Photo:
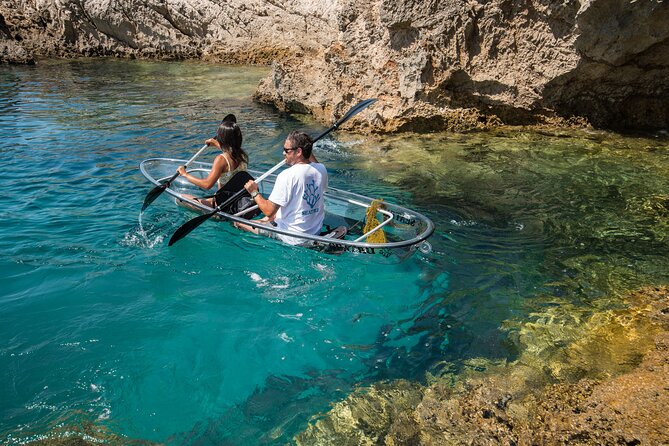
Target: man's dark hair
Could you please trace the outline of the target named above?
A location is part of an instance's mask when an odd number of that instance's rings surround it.
[[[297,131],[292,131],[287,138],[293,148],[301,148],[303,158],[307,159],[311,156],[313,144],[313,140],[310,136],[303,132]]]

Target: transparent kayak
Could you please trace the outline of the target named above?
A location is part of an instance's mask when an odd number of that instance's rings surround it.
[[[325,205],[326,213],[322,235],[314,235],[282,230],[275,227],[261,224],[257,219],[247,219],[239,215],[220,212],[216,215],[219,221],[240,222],[274,233],[297,238],[304,241],[301,245],[335,254],[351,253],[380,256],[389,259],[405,260],[419,249],[423,252],[428,252],[432,249],[426,240],[433,234],[435,228],[433,222],[422,214],[395,204],[383,201],[377,212],[378,224],[365,230],[366,214],[374,199],[357,194],[330,187],[325,195]],[[197,212],[211,212],[213,209],[184,195],[203,197],[215,193],[215,187],[210,190],[204,190],[178,176],[165,191],[184,206]],[[153,185],[160,185],[170,178],[179,166],[185,165],[185,160],[166,158],[150,158],[139,163],[141,172]],[[196,161],[190,164],[188,171],[192,176],[206,177],[211,168],[211,164]],[[260,192],[267,198],[272,190],[277,175],[269,175],[259,185]],[[371,243],[366,240],[377,231],[384,231],[386,239],[386,243]],[[343,231],[330,231],[342,227],[346,228],[344,238],[337,238]],[[248,170],[254,178],[259,178],[263,172]]]

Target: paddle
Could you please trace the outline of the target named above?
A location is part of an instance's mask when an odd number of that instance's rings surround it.
[[[215,208],[209,213],[201,215],[190,220],[176,230],[169,241],[168,246],[172,245],[183,238],[193,230],[217,213],[226,206],[241,196],[247,190],[242,188],[223,203]],[[327,130],[316,137],[313,141],[314,143],[336,129],[353,116],[376,101],[376,99],[367,99],[359,103],[350,109],[343,117]],[[283,160],[268,171],[255,180],[256,183],[259,183],[285,164],[285,160]]]
[[[143,211],[165,190],[170,186],[171,182],[177,178],[181,174],[177,171],[173,176],[164,183],[160,185],[153,188],[146,196],[144,200],[143,205],[141,209]],[[205,144],[190,160],[188,160],[184,166],[186,168],[209,146]]]

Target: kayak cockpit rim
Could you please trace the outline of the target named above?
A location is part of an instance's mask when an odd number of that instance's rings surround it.
[[[386,218],[376,226],[354,240],[335,239],[322,236],[283,230],[276,227],[270,227],[255,220],[244,219],[241,215],[247,213],[250,209],[246,209],[235,215],[220,211],[215,215],[220,218],[249,225],[254,228],[259,228],[290,237],[303,239],[307,241],[329,245],[340,245],[346,247],[386,249],[406,248],[418,245],[431,236],[435,229],[434,223],[422,214],[396,204],[386,203],[393,207],[396,211],[408,214],[425,224],[425,229],[414,237],[404,240],[381,243],[370,243],[361,241],[394,221],[395,217],[394,213],[382,208],[377,209]],[[146,165],[150,163],[161,162],[172,163],[176,166],[184,165],[184,160],[169,158],[151,158],[140,162],[140,170],[145,177],[154,184],[158,186],[171,177],[171,174],[155,179],[148,171]],[[370,207],[373,199],[351,192],[329,187],[328,191],[339,195],[337,199],[345,201],[350,204],[366,209]],[[204,212],[211,212],[213,209],[195,200],[185,197],[170,186],[165,191],[170,195]],[[204,167],[189,169],[189,173],[200,171],[208,174],[210,164],[198,162],[194,162],[193,165],[199,164]],[[254,175],[258,176],[262,173],[254,170],[248,170]],[[271,183],[277,175],[273,175],[266,179]]]

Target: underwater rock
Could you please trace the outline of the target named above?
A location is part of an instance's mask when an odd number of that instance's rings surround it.
[[[19,444],[33,446],[93,446],[103,444],[111,446],[158,446],[158,444],[147,440],[139,440],[116,434],[110,431],[108,427],[96,422],[85,421],[75,424],[61,423],[57,423],[55,428],[49,432],[34,435],[35,440],[31,440],[26,431],[21,432],[22,437],[16,438],[9,444]],[[9,440],[13,439],[10,435]]]
[[[449,374],[435,378],[425,387],[404,382],[378,384],[367,391],[362,389],[335,405],[329,413],[314,420],[305,431],[296,437],[298,444],[328,444],[519,445],[542,444],[548,445],[635,444],[646,445],[667,444],[669,440],[669,422],[664,414],[669,403],[669,287],[649,287],[629,294],[629,308],[603,311],[589,315],[575,308],[551,310],[545,314],[537,314],[534,322],[519,326],[516,340],[523,348],[518,360],[508,364],[489,364],[485,367],[467,367],[458,375]]]
[[[298,445],[331,444],[342,445],[385,444],[409,444],[417,438],[418,433],[411,419],[412,411],[420,401],[422,396],[422,389],[420,385],[404,381],[395,381],[391,385],[380,383],[355,392],[344,401],[336,404],[328,417],[311,425],[294,439]]]

